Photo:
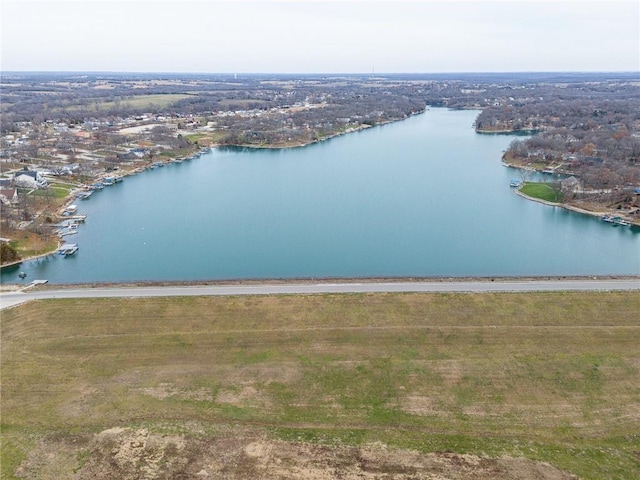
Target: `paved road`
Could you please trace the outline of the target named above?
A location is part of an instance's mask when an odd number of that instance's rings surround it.
[[[73,288],[40,290],[0,293],[0,310],[32,300],[59,298],[101,298],[191,296],[220,296],[243,295],[346,293],[401,292],[522,292],[545,291],[593,291],[640,290],[640,278],[626,279],[584,279],[566,280],[511,280],[491,281],[487,280],[469,281],[423,281],[319,283],[276,283],[233,285],[182,286]]]

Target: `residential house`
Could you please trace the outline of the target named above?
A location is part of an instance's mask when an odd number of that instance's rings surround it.
[[[571,176],[566,178],[561,181],[561,190],[564,192],[569,192],[571,193],[579,191],[582,188],[579,180],[575,176]]]
[[[17,189],[14,187],[10,188],[4,188],[0,189],[0,202],[5,205],[9,205],[18,203],[18,196]]]
[[[14,181],[15,185],[19,187],[30,188],[44,188],[47,184],[46,180],[40,172],[28,170],[26,166],[23,169],[15,173],[14,177]]]

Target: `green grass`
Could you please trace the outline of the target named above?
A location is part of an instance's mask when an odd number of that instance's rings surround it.
[[[640,476],[638,459],[640,422],[640,327],[636,318],[640,307],[640,292],[566,293],[567,292],[517,294],[371,294],[251,297],[60,300],[34,302],[2,313],[2,477],[8,479],[31,447],[46,434],[94,433],[115,426],[144,426],[157,431],[171,427],[196,436],[189,426],[194,422],[212,429],[219,425],[267,428],[272,435],[285,439],[359,445],[377,441],[422,452],[447,451],[495,456],[510,455],[546,461],[586,479],[631,479]]]
[[[56,199],[62,199],[66,197],[70,194],[71,188],[64,186],[59,186],[51,184],[47,190],[41,189],[33,190],[30,195],[38,197],[45,197],[49,196]]]
[[[223,130],[204,133],[188,134],[184,136],[193,143],[197,142],[204,145],[212,144],[217,143],[229,133]]]
[[[525,182],[525,184],[521,187],[519,191],[530,197],[536,198],[550,202],[557,203],[562,202],[562,195],[558,187],[558,184],[532,182]]]

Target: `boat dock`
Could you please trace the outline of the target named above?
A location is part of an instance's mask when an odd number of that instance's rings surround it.
[[[61,255],[66,256],[70,256],[74,254],[78,251],[79,247],[79,244],[65,243],[59,247],[58,252]]]

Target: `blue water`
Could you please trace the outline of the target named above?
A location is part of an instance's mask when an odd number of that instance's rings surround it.
[[[477,112],[433,109],[404,121],[376,127],[303,148],[272,150],[240,149],[217,149],[195,160],[147,171],[97,193],[85,201],[78,201],[79,211],[89,216],[77,235],[65,238],[81,246],[76,256],[65,258],[54,255],[2,272],[2,282],[19,282],[18,272],[25,271],[28,280],[45,278],[54,283],[314,277],[417,276],[491,276],[640,274],[640,233],[628,227],[613,227],[594,218],[524,200],[513,193],[508,184],[518,173],[501,165],[501,155],[514,137],[506,135],[479,135],[471,128]]]

